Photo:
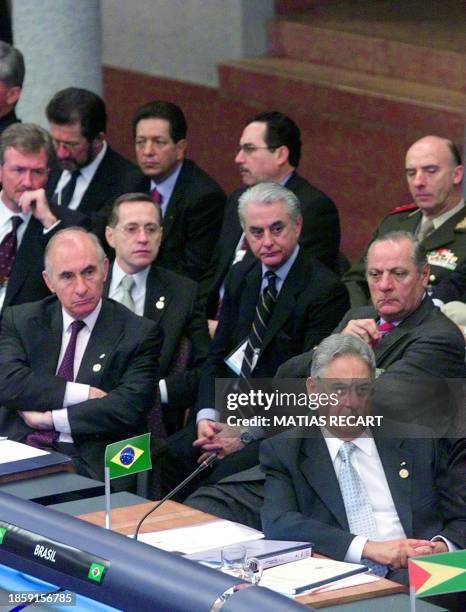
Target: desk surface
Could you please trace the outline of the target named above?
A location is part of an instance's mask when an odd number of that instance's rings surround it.
[[[394,582],[385,579],[381,579],[377,582],[320,594],[299,596],[297,600],[301,603],[311,605],[317,608],[400,593],[406,593],[406,588]],[[141,528],[141,532],[155,531],[181,527],[210,521],[218,518],[175,502],[168,501],[146,519]],[[124,534],[131,534],[140,519],[154,504],[153,502],[124,508],[117,508],[113,510],[111,519],[112,529]],[[104,526],[105,522],[105,512],[95,512],[78,516],[82,519],[97,525]]]

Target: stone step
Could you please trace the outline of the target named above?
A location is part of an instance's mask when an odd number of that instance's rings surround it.
[[[404,80],[412,81],[460,91],[466,92],[466,20],[463,31],[464,41],[462,46],[458,41],[447,46],[446,41],[439,31],[432,30],[430,40],[427,35],[414,37],[410,40],[405,31],[395,30],[388,24],[379,23],[379,27],[375,28],[373,23],[354,20],[342,21],[323,19],[310,13],[297,18],[284,18],[273,21],[269,26],[269,38],[272,55],[306,61]]]
[[[297,109],[311,113],[327,115],[350,121],[363,121],[367,123],[381,124],[394,130],[409,125],[410,129],[426,133],[446,134],[453,138],[461,139],[464,132],[466,105],[466,93],[385,76],[367,74],[347,69],[282,58],[265,58],[246,59],[220,64],[219,69],[220,88],[223,96],[292,113]]]

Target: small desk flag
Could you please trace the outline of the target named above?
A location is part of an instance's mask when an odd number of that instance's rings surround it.
[[[108,445],[105,452],[105,467],[110,469],[110,479],[128,475],[151,469],[152,465],[151,461],[150,446],[150,433],[146,433],[132,438],[127,439]]]
[[[466,591],[466,550],[410,558],[408,562],[409,578],[410,586],[415,592],[415,597],[420,597],[445,594]]]

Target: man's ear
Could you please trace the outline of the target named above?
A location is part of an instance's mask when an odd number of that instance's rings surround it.
[[[316,379],[310,376],[306,379],[306,385],[307,393],[310,394],[312,393],[316,393],[317,389],[317,383]]]
[[[13,86],[8,89],[6,96],[6,101],[8,105],[12,105],[14,106],[18,101],[20,97],[21,93],[22,90],[20,86]]]
[[[109,260],[106,256],[103,263],[104,283],[107,278],[109,269]]]
[[[115,248],[113,236],[113,228],[107,225],[105,229],[105,237],[108,244],[113,248]]]
[[[48,288],[51,293],[55,293],[55,290],[52,282],[46,270],[43,270],[42,272],[42,276],[44,281]]]

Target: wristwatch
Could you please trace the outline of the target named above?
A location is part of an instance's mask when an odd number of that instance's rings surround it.
[[[250,443],[255,440],[255,438],[251,432],[246,428],[242,428],[241,430],[240,441],[245,445],[249,444]]]

